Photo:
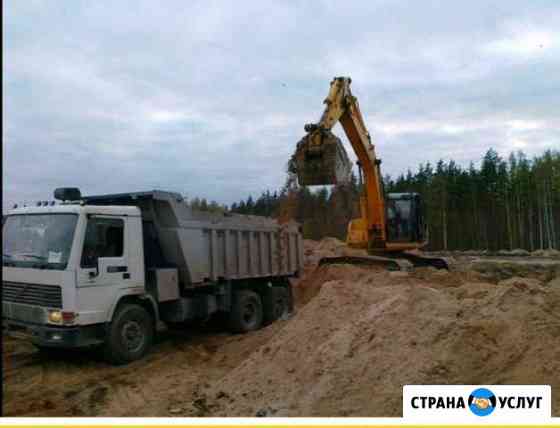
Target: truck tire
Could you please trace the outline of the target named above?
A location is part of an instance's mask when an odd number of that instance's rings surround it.
[[[264,304],[264,318],[265,324],[269,324],[281,318],[287,317],[290,311],[289,293],[285,287],[274,286],[270,288],[269,292],[267,293],[266,300]]]
[[[263,310],[261,298],[257,293],[249,290],[240,290],[233,293],[232,306],[229,315],[229,327],[232,332],[239,333],[244,333],[258,329],[262,326],[263,320]]]
[[[154,333],[154,321],[152,317],[142,306],[134,304],[126,304],[119,307],[113,317],[113,319],[109,326],[107,337],[104,347],[104,357],[111,363],[115,365],[120,365],[128,363],[141,358],[147,353],[152,344]]]

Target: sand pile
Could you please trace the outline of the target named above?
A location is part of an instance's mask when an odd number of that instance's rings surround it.
[[[514,249],[512,250],[501,250],[497,252],[497,255],[504,256],[512,256],[525,257],[530,255],[530,252],[526,250],[522,249]]]
[[[552,279],[548,284],[535,279],[512,278],[496,283],[482,282],[461,272],[447,272],[419,269],[411,274],[400,272],[390,273],[370,268],[340,265],[319,267],[311,276],[302,280],[314,291],[309,293],[308,300],[272,339],[204,393],[212,403],[215,415],[240,416],[400,416],[402,403],[402,385],[439,383],[468,384],[551,384],[553,388],[553,414],[560,414],[560,289]]]
[[[460,268],[465,272],[477,272],[489,282],[495,282],[513,277],[535,278],[542,282],[547,282],[560,275],[560,261],[552,258],[546,259],[538,259],[530,257],[516,260],[504,258],[476,258],[467,263],[464,263]]]
[[[320,241],[308,240],[304,240],[304,257],[305,263],[302,278],[293,282],[294,289],[294,296],[297,308],[304,305],[318,293],[323,283],[331,279],[330,271],[325,269],[317,269],[317,266],[322,258],[342,256],[345,255],[366,255],[365,251],[348,248],[344,242],[332,237],[327,237]]]
[[[366,252],[364,251],[348,248],[344,242],[332,237],[327,237],[320,241],[304,240],[304,249],[305,263],[308,265],[316,265],[322,257],[333,257],[345,255],[351,255],[366,254]]]
[[[543,250],[537,250],[531,253],[531,256],[536,257],[560,258],[560,251],[555,249],[547,249]]]

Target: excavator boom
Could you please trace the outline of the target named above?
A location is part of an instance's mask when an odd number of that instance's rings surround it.
[[[334,125],[340,122],[358,159],[358,164],[363,172],[364,182],[364,193],[360,199],[360,218],[353,221],[349,227],[349,244],[354,247],[367,248],[384,248],[386,239],[385,228],[385,208],[382,181],[380,171],[380,160],[376,157],[375,150],[361,114],[357,100],[352,94],[350,88],[351,79],[347,77],[336,77],[331,83],[329,94],[324,101],[325,108],[318,123],[305,125],[307,135],[299,142],[295,157],[296,168],[299,184],[304,185],[328,185],[346,181],[351,170],[351,164],[341,142],[331,131]]]

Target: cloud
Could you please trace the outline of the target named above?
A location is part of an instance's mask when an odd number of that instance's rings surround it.
[[[271,3],[248,1],[241,6],[230,2],[69,1],[50,1],[4,2],[3,89],[3,176],[4,208],[11,202],[48,198],[55,186],[78,185],[86,193],[119,192],[163,188],[228,203],[284,184],[285,164],[303,133],[303,125],[319,119],[331,77],[348,74],[383,163],[383,171],[395,175],[421,163],[453,158],[464,164],[478,160],[490,146],[504,154],[522,147],[530,156],[559,146],[560,122],[556,106],[560,61],[557,30],[560,26],[560,6],[551,1],[510,1],[489,6],[482,0],[461,4],[446,2],[375,1],[341,5],[336,1]],[[334,131],[343,136],[339,125]]]
[[[560,31],[556,30],[546,30],[538,29],[532,30],[518,29],[514,29],[508,36],[492,41],[484,47],[487,52],[499,55],[523,58],[527,58],[545,55],[550,52],[560,50]]]

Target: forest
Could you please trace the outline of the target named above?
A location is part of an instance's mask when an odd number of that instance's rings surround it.
[[[441,160],[435,165],[422,163],[415,172],[410,171],[397,177],[384,176],[384,187],[386,192],[419,192],[424,199],[430,241],[429,250],[455,250],[484,249],[493,250],[522,248],[531,251],[538,249],[560,248],[560,151],[550,150],[530,159],[521,151],[510,154],[507,159],[501,158],[495,150],[490,148],[482,158],[479,167],[472,162],[468,168],[462,167],[452,160]],[[250,196],[228,208],[196,198],[190,202],[194,207],[211,211],[226,210],[236,213],[271,216],[283,220],[294,219],[302,224],[305,239],[320,239],[328,235],[345,240],[347,223],[350,219],[358,216],[358,200],[361,189],[358,180],[354,174],[349,183],[315,189],[299,186],[294,175],[288,173],[283,187],[275,191],[266,190],[258,197]]]

